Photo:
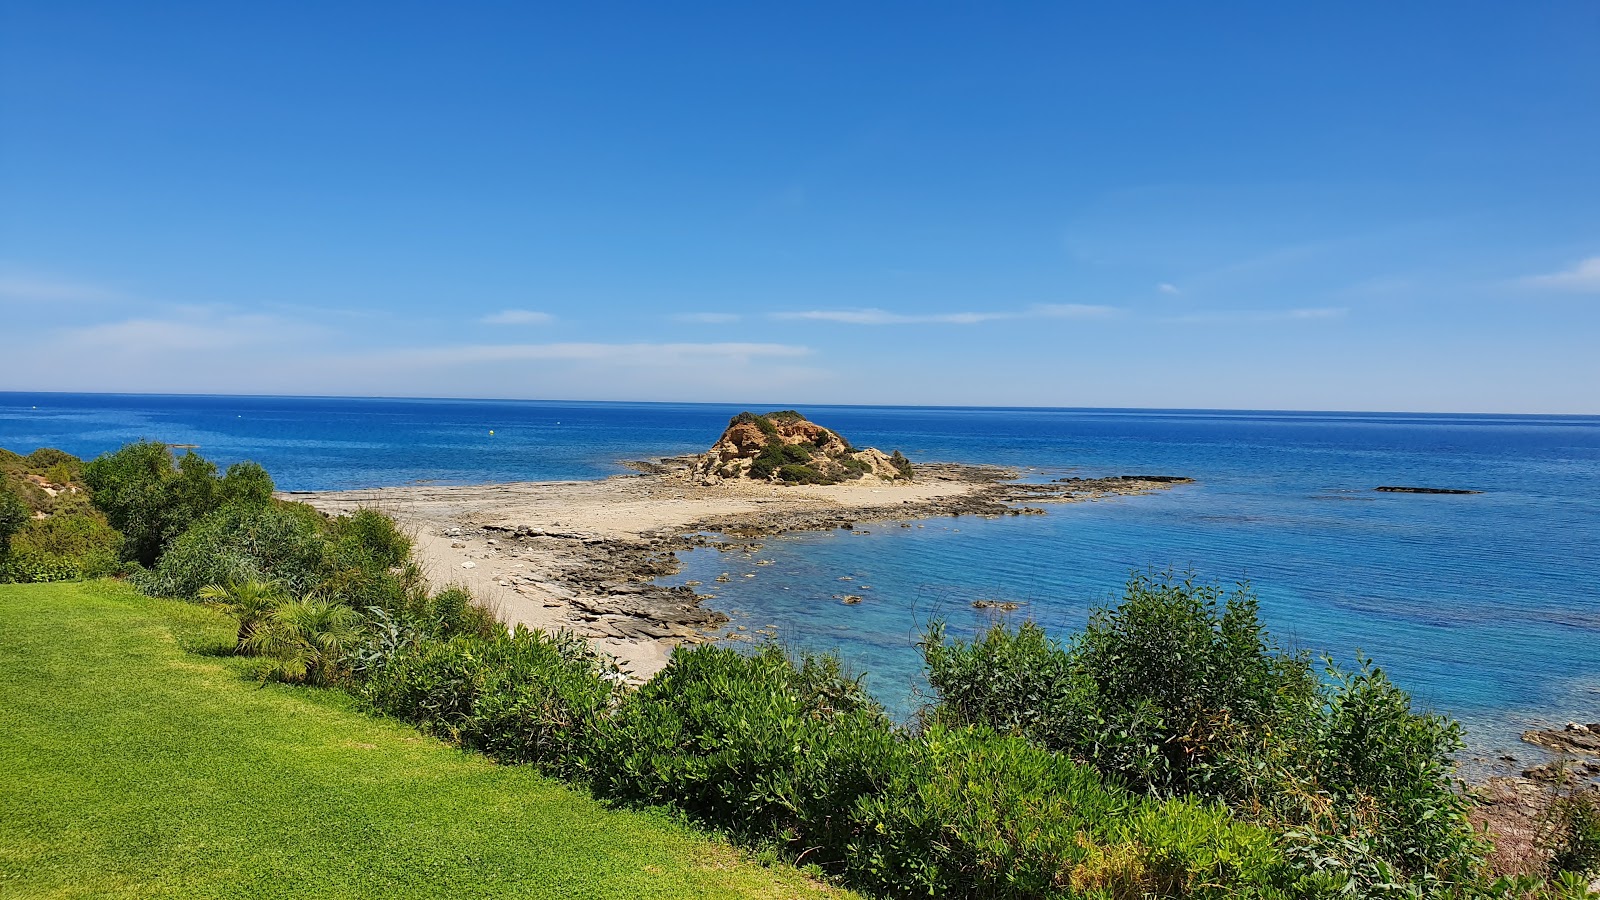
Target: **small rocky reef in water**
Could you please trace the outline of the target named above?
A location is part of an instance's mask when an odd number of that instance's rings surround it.
[[[874,448],[858,449],[840,434],[808,420],[797,411],[787,410],[763,414],[744,412],[734,416],[718,441],[697,460],[693,474],[695,481],[706,485],[736,478],[782,484],[834,484],[866,478],[888,481],[910,481],[913,476],[913,465],[898,449],[888,455]]]

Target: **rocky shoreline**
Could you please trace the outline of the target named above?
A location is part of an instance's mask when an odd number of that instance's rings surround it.
[[[703,597],[687,586],[666,587],[653,582],[680,569],[677,552],[710,545],[725,550],[759,549],[759,539],[789,532],[855,528],[856,524],[966,515],[989,517],[1044,514],[1041,504],[1087,501],[1148,493],[1192,481],[1184,477],[1139,475],[1024,483],[1017,470],[998,466],[918,463],[915,481],[890,483],[872,479],[831,486],[700,483],[693,472],[698,456],[684,456],[626,463],[636,473],[592,482],[533,482],[472,486],[425,486],[330,492],[292,492],[282,495],[334,514],[369,505],[387,511],[413,532],[421,561],[435,585],[461,583],[494,607],[508,623],[575,631],[617,657],[635,678],[646,678],[659,668],[675,644],[705,640],[727,618],[701,604]]]
[[[1524,731],[1520,740],[1555,757],[1549,761],[1523,770],[1520,776],[1497,776],[1469,788],[1475,804],[1470,814],[1474,825],[1490,834],[1494,848],[1489,860],[1497,872],[1504,875],[1537,874],[1550,858],[1544,844],[1550,828],[1549,809],[1558,792],[1600,791],[1600,723],[1569,723],[1563,728]],[[1595,879],[1591,887],[1600,892],[1600,878]]]

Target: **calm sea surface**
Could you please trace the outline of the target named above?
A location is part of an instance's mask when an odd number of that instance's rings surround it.
[[[1222,583],[1249,580],[1275,635],[1347,663],[1358,650],[1372,657],[1423,704],[1463,719],[1475,748],[1510,747],[1523,726],[1600,719],[1600,418],[1193,411],[807,407],[804,412],[862,445],[903,450],[910,458],[1023,466],[1032,478],[1137,473],[1188,475],[1199,482],[1151,496],[1051,507],[1048,516],[988,520],[963,517],[769,539],[756,555],[695,551],[674,581],[699,580],[746,633],[770,626],[792,647],[838,650],[896,710],[909,709],[918,680],[917,635],[929,619],[944,618],[956,634],[982,628],[996,615],[971,608],[975,598],[1023,603],[1021,612],[1064,634],[1081,625],[1090,606],[1113,598],[1131,570],[1172,568]],[[740,407],[719,405],[145,396],[0,393],[0,446],[21,452],[52,445],[87,458],[142,437],[192,445],[219,464],[250,458],[267,466],[283,489],[333,489],[405,484],[596,478],[622,472],[617,460],[702,451]],[[1384,483],[1478,489],[1480,496],[1434,496],[1373,493]],[[848,592],[865,598],[854,606],[835,599]]]

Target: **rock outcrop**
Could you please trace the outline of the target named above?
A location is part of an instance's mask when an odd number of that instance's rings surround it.
[[[759,415],[747,412],[735,416],[717,442],[694,463],[693,479],[700,484],[713,484],[730,478],[793,484],[831,484],[871,477],[885,481],[911,480],[913,473],[911,462],[896,450],[891,456],[873,448],[858,449],[836,432],[812,422],[793,410]]]

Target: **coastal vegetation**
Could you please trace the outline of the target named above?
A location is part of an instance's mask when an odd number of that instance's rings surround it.
[[[1549,806],[1544,878],[1495,878],[1451,761],[1461,729],[1446,717],[1414,710],[1410,696],[1367,660],[1349,672],[1278,646],[1259,620],[1253,594],[1165,575],[1135,574],[1118,602],[1095,610],[1082,632],[1058,640],[1029,622],[955,641],[935,622],[922,643],[931,698],[914,722],[899,726],[835,658],[705,645],[678,648],[664,670],[641,686],[629,686],[614,662],[575,636],[505,628],[461,589],[431,590],[413,559],[410,538],[386,515],[367,509],[336,517],[273,497],[270,477],[246,463],[223,473],[191,452],[174,461],[164,445],[140,443],[88,463],[41,457],[37,463],[64,467],[42,510],[10,490],[24,517],[0,511],[9,560],[25,530],[58,517],[97,517],[117,540],[113,567],[144,594],[208,605],[211,611],[143,599],[121,587],[58,588],[61,616],[167,616],[209,636],[187,645],[235,657],[205,661],[204,691],[250,678],[271,686],[271,698],[298,698],[349,714],[349,701],[496,761],[567,781],[618,807],[667,809],[738,843],[793,861],[875,896],[1384,898],[1505,897],[1583,898],[1600,862],[1599,812],[1590,793],[1574,791]],[[781,413],[732,424],[763,435],[805,422]],[[67,653],[89,653],[79,636],[61,639]],[[31,475],[36,464],[13,454],[6,464]]]
[[[410,726],[367,715],[344,691],[254,684],[253,658],[231,658],[236,624],[218,608],[142,596],[124,584],[104,582],[0,586],[0,761],[0,896],[23,898],[227,898],[383,897],[398,900],[471,897],[590,898],[794,898],[844,895],[783,866],[766,866],[657,812],[615,811],[524,766],[501,766],[417,735]]]

